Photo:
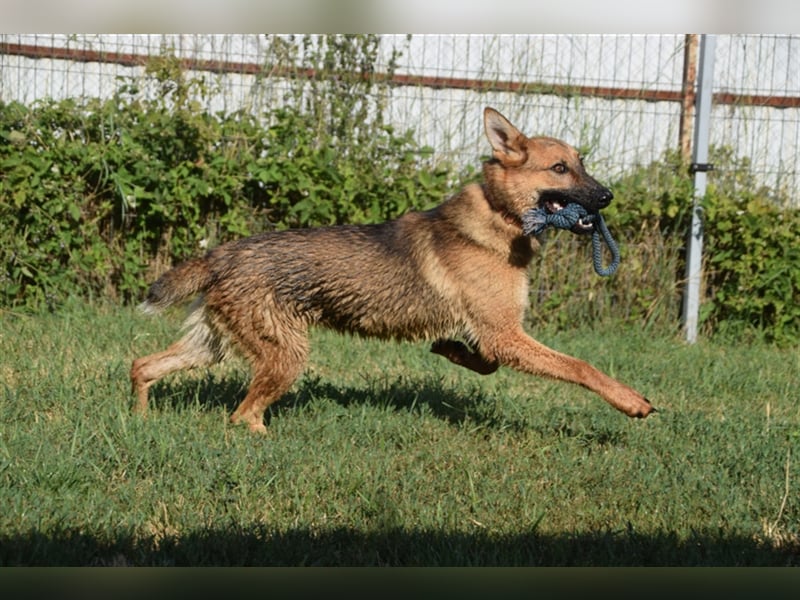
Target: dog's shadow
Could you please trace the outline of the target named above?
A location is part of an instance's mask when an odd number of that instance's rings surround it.
[[[499,413],[495,400],[477,385],[465,389],[436,376],[363,377],[363,384],[341,384],[312,373],[306,373],[281,399],[270,406],[265,416],[267,422],[319,402],[333,402],[345,408],[365,405],[390,410],[421,413],[427,412],[451,424],[458,425],[467,421],[474,424],[511,430],[522,430],[531,424]],[[151,395],[155,403],[185,408],[192,406],[204,409],[223,409],[229,413],[233,412],[246,395],[249,379],[244,373],[221,375],[209,372],[200,377],[158,381],[152,388]]]

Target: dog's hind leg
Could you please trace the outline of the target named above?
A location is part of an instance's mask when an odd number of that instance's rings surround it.
[[[265,434],[264,413],[268,407],[286,393],[303,370],[309,351],[309,345],[305,333],[297,331],[285,336],[281,341],[256,339],[244,340],[247,347],[247,354],[253,366],[253,376],[247,395],[230,417],[233,424],[246,423],[251,431]]]
[[[134,407],[135,411],[143,414],[147,411],[149,387],[158,380],[175,371],[214,364],[222,359],[225,353],[225,343],[209,324],[200,305],[189,317],[185,323],[189,330],[182,338],[163,351],[135,359],[132,365],[130,376],[133,392],[138,397]]]

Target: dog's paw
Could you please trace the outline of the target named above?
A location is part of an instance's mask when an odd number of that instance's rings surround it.
[[[251,432],[266,435],[267,431],[266,427],[263,421],[263,417],[257,419],[255,418],[244,417],[234,413],[230,418],[230,422],[234,425],[242,425],[247,424],[248,428]]]
[[[659,412],[650,402],[647,398],[643,398],[643,402],[640,407],[634,410],[634,412],[628,413],[630,417],[637,418],[645,418],[651,415],[651,414]]]
[[[256,433],[262,435],[266,435],[267,431],[266,427],[263,422],[259,423],[249,423],[249,429],[252,433]]]

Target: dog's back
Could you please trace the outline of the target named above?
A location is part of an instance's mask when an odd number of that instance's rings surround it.
[[[344,226],[267,233],[224,245],[209,253],[207,263],[213,285],[205,291],[205,310],[213,313],[234,311],[269,313],[273,321],[285,320],[304,325],[321,325],[337,330],[384,338],[419,339],[451,333],[456,321],[451,287],[437,262],[436,243],[427,223],[433,217],[428,213],[418,213],[393,221],[376,225]]]
[[[269,323],[302,327],[320,325],[340,331],[387,339],[417,340],[472,335],[467,298],[476,290],[485,296],[487,287],[521,288],[518,295],[525,296],[527,276],[521,276],[533,254],[532,239],[521,237],[521,248],[510,247],[505,239],[498,244],[494,230],[471,204],[485,204],[480,186],[470,186],[449,201],[429,211],[409,213],[393,221],[368,225],[347,225],[264,233],[224,244],[208,252],[205,257],[188,261],[167,272],[151,286],[144,308],[159,308],[202,292],[203,296],[195,308],[206,312],[211,321],[251,318],[254,313],[271,315]],[[498,268],[497,252],[503,256]]]

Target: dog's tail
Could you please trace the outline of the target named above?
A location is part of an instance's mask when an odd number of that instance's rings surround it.
[[[139,309],[146,313],[156,313],[167,307],[188,299],[207,288],[211,279],[207,258],[203,257],[189,260],[178,265],[165,273],[150,286],[145,302],[139,305]]]

